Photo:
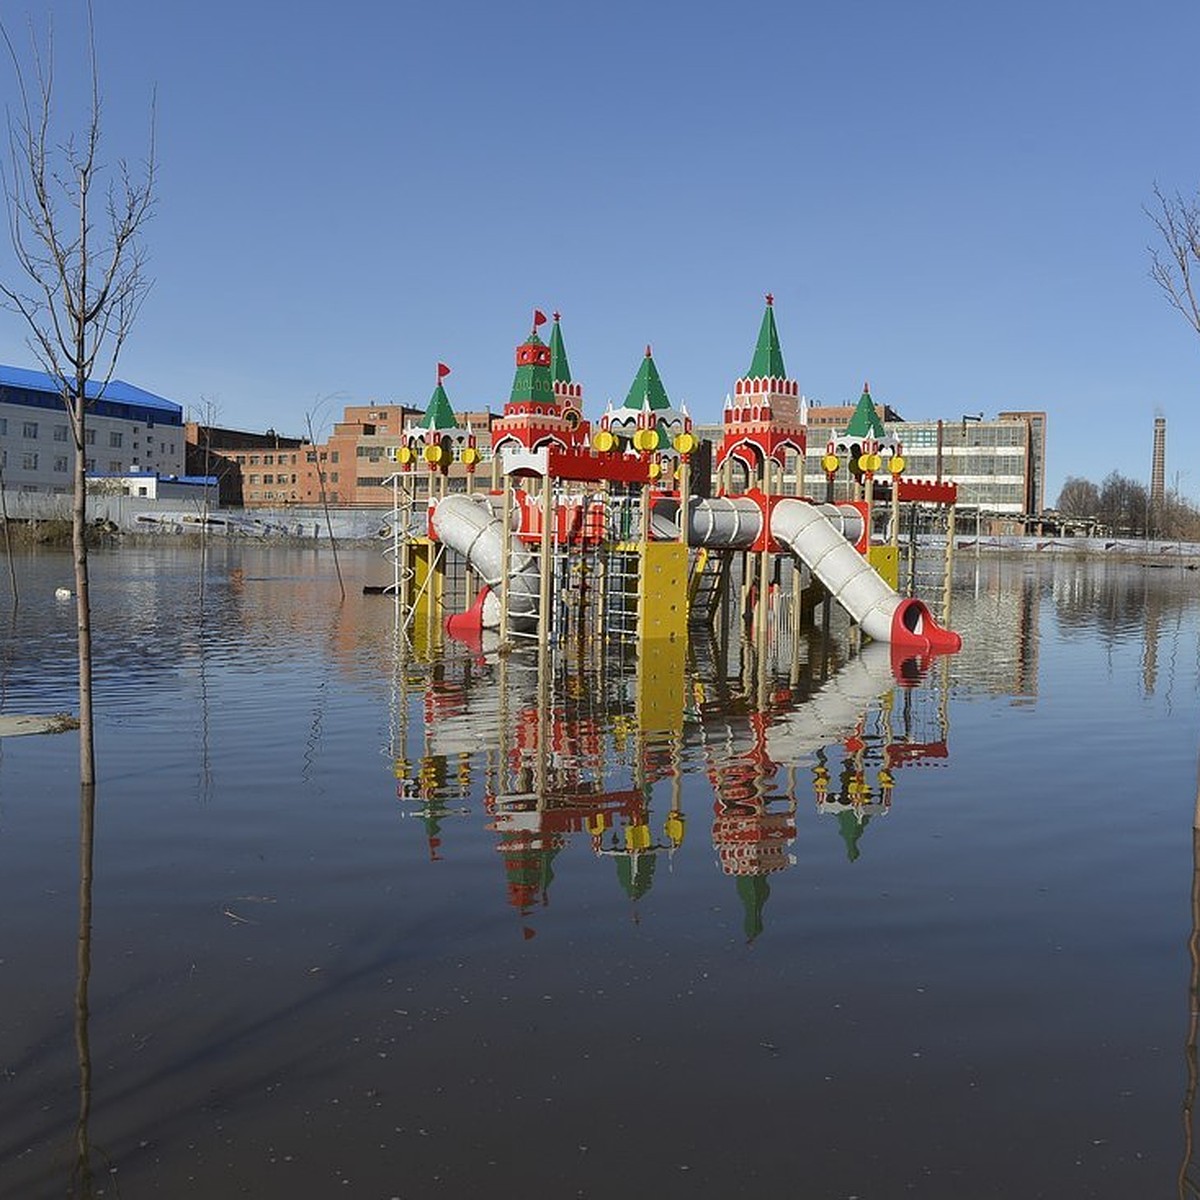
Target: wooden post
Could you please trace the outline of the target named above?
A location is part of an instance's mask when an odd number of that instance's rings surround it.
[[[678,475],[680,498],[679,518],[680,524],[680,539],[685,546],[689,544],[690,482],[690,467],[687,455],[680,457]]]
[[[500,612],[500,622],[499,631],[501,648],[506,648],[510,645],[509,610],[510,573],[513,503],[511,475],[505,474],[503,479],[501,547]]]
[[[955,517],[956,507],[953,503],[948,506],[947,531],[943,592],[942,621],[943,625],[949,626],[951,612],[952,580],[955,528]]]
[[[541,496],[542,516],[539,591],[539,637],[543,646],[547,645],[550,635],[550,619],[551,590],[553,566],[554,514],[552,504],[551,478],[548,470],[542,478]]]
[[[896,557],[898,572],[899,558],[899,534],[900,518],[899,495],[899,475],[893,473],[891,487],[892,531],[891,545]]]

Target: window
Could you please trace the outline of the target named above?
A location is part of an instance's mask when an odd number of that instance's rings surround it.
[[[257,474],[251,474],[249,477],[249,484],[257,486],[260,482],[260,476]]]
[[[88,427],[85,431],[85,445],[94,445],[96,440],[96,429]]]
[[[85,458],[85,471],[94,471],[95,467],[95,458]]]
[[[24,452],[22,455],[22,469],[27,470],[36,470],[38,467],[38,454],[35,452]]]
[[[38,423],[35,421],[27,421],[23,423],[23,438],[34,440],[38,438]]]
[[[249,459],[250,465],[259,465],[260,461],[260,455],[251,455]]]
[[[123,440],[123,433],[119,431],[110,431],[108,444],[110,448],[121,448]]]
[[[68,456],[64,455],[56,455],[54,461],[54,472],[66,472],[69,467],[69,463]]]
[[[339,452],[333,451],[330,455],[330,461],[335,463],[339,461]]]
[[[110,460],[108,464],[108,470],[113,473],[121,473],[123,470],[123,464],[121,460]]]
[[[54,425],[53,438],[55,442],[66,442],[68,439],[68,427],[65,425]]]
[[[330,481],[336,484],[339,480],[339,472],[332,472],[330,476]]]
[[[264,455],[263,462],[264,465],[274,465],[274,456],[269,454]]]
[[[263,481],[264,485],[272,485],[274,482],[274,474],[263,474]]]
[[[6,436],[8,432],[8,425],[7,418],[0,418],[0,435]]]

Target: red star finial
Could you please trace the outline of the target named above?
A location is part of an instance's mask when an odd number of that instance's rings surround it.
[[[773,306],[773,294],[767,293],[765,298],[767,306]]]
[[[648,359],[652,357],[651,345],[647,344],[645,351],[645,357]]]

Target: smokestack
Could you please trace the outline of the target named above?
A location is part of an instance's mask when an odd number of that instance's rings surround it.
[[[1153,509],[1161,509],[1165,498],[1165,451],[1166,417],[1157,415],[1154,420],[1154,432],[1150,489],[1150,502]]]

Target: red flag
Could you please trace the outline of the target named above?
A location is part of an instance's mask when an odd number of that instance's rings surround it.
[[[535,328],[545,323],[547,319],[544,313],[535,308],[533,322]]]
[[[451,368],[444,363],[438,362],[437,367],[437,376],[438,382],[451,373]]]

